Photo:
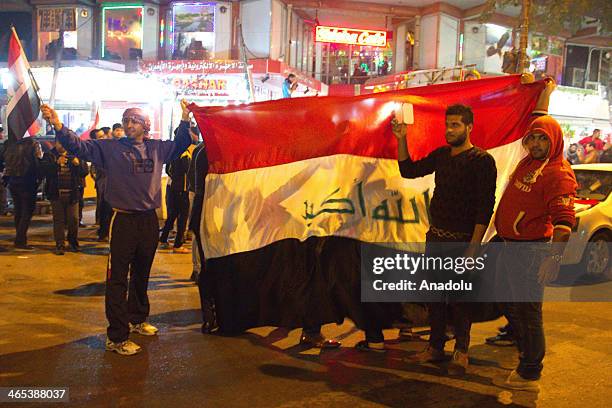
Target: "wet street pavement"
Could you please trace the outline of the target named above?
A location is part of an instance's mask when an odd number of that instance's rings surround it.
[[[612,401],[612,305],[608,303],[562,302],[544,304],[544,316],[547,339],[547,351],[541,393],[511,392],[497,388],[492,381],[507,375],[516,363],[517,353],[512,347],[493,347],[484,344],[484,338],[493,335],[504,320],[474,325],[470,351],[471,367],[464,378],[446,376],[446,364],[417,366],[405,363],[401,359],[426,346],[424,341],[398,342],[398,330],[386,330],[388,352],[384,354],[358,352],[351,347],[364,337],[348,320],[341,326],[325,325],[322,332],[343,342],[341,349],[322,352],[298,346],[299,330],[288,331],[272,327],[258,328],[236,338],[200,334],[199,300],[196,286],[189,280],[192,256],[158,251],[150,281],[151,322],[161,328],[157,337],[131,336],[144,350],[140,355],[125,357],[105,351],[104,280],[107,249],[93,240],[95,229],[81,229],[83,252],[53,255],[50,216],[36,216],[31,231],[31,242],[38,250],[29,253],[13,252],[10,246],[12,223],[8,217],[0,217],[0,247],[10,250],[0,253],[0,387],[48,386],[69,387],[71,405],[110,407],[175,407],[192,406],[215,407],[491,407],[495,406],[548,407],[608,407]],[[611,282],[594,284],[598,290],[609,290]],[[85,221],[92,223],[90,210]]]

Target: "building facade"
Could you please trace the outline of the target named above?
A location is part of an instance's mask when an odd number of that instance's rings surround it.
[[[362,93],[374,83],[382,84],[380,90],[392,89],[404,73],[422,70],[441,70],[460,66],[475,70],[481,75],[500,75],[507,71],[507,58],[517,46],[519,9],[513,8],[493,13],[485,24],[481,20],[484,1],[433,1],[371,2],[291,0],[189,1],[156,0],[7,0],[0,3],[0,60],[5,60],[11,23],[16,28],[40,86],[43,100],[51,95],[53,65],[57,59],[62,61],[56,85],[56,103],[71,126],[87,125],[96,109],[105,125],[116,120],[118,112],[126,105],[143,106],[160,115],[155,132],[165,138],[178,115],[170,107],[177,97],[188,97],[200,104],[220,105],[280,98],[283,80],[290,73],[297,74],[300,86],[293,96],[325,95],[341,88],[347,94]],[[577,33],[561,32],[556,37],[531,32],[529,42],[530,68],[537,74],[552,76],[568,89],[582,89],[577,93],[608,100],[610,92],[612,40],[593,19]],[[607,117],[601,115],[593,122],[574,120],[586,126],[605,125],[609,119],[609,111]],[[462,75],[451,74],[445,80],[463,79]],[[4,84],[7,70],[0,65]]]

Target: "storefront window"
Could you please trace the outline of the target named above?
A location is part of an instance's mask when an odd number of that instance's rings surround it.
[[[507,69],[506,64],[511,63],[507,56],[506,60],[504,60],[505,52],[512,51],[514,44],[513,45],[512,31],[510,28],[491,24],[486,24],[485,53],[486,57],[484,63],[484,71],[488,73],[501,73],[505,72],[504,69]]]
[[[542,35],[532,34],[529,43],[528,53],[531,59],[529,69],[538,79],[548,76],[554,77],[557,82],[561,80],[563,65],[563,49],[564,45],[562,39]]]
[[[332,43],[323,44],[322,79],[324,83],[362,84],[369,78],[381,75],[386,75],[391,72],[392,52],[390,48],[351,45]]]
[[[60,28],[63,32],[64,49],[62,55],[62,59],[76,59],[77,55],[77,30],[76,32],[77,23],[76,10],[73,8],[47,8],[38,10],[38,55],[40,59],[51,60],[55,58],[59,43]]]
[[[172,38],[172,59],[200,60],[212,58],[214,54],[215,36],[214,30],[215,26],[215,4],[180,4],[173,7],[173,20],[172,25],[173,29]]]
[[[130,60],[138,58],[142,58],[142,53],[143,31],[142,27],[143,19],[143,7],[125,6],[112,6],[103,8],[103,20],[104,24],[103,43],[103,58],[113,60]]]

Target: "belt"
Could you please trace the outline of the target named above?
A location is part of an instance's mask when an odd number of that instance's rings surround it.
[[[443,229],[432,226],[430,226],[430,232],[431,232],[435,235],[441,238],[452,239],[456,240],[468,238],[471,239],[472,235],[472,234],[469,233],[459,232],[448,231]]]

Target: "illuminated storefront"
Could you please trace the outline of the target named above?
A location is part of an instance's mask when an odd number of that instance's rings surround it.
[[[161,21],[159,36],[159,47],[166,59],[177,60],[199,60],[228,58],[231,45],[231,35],[228,27],[232,27],[231,14],[231,4],[227,2],[198,2],[194,1],[186,2],[171,2]]]
[[[55,58],[56,49],[58,49],[60,31],[63,32],[63,48],[62,60],[79,59],[77,58],[86,59],[92,57],[92,48],[93,26],[92,9],[89,7],[62,7],[40,6],[36,10],[37,41],[36,45],[38,60],[51,60]]]
[[[138,58],[142,58],[143,38],[143,18],[144,6],[117,5],[119,6],[105,6],[102,10],[102,20],[103,24],[102,37],[102,58],[112,60],[132,60]]]
[[[538,78],[545,75],[553,77],[557,83],[562,83],[563,65],[564,40],[557,37],[532,34],[530,40],[528,52],[531,58],[530,69]]]
[[[392,51],[388,31],[370,30],[323,26],[315,26],[315,41],[322,44],[321,78],[323,82],[331,84],[335,83],[348,84],[363,83],[372,76],[385,75],[392,71]]]
[[[167,52],[174,59],[202,60],[210,58],[214,52],[215,38],[215,4],[189,4],[179,3],[174,5],[170,11],[172,17],[167,20],[171,23]]]

